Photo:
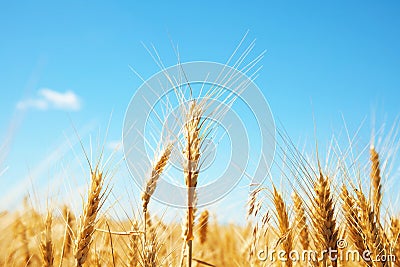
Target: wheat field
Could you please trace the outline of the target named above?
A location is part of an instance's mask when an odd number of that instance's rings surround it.
[[[400,256],[400,219],[384,200],[385,185],[384,178],[387,163],[394,154],[383,153],[389,158],[381,158],[379,150],[372,145],[363,152],[368,154],[367,171],[355,167],[363,164],[358,156],[350,167],[347,163],[349,157],[330,157],[327,164],[322,164],[325,160],[316,155],[313,160],[303,154],[284,136],[285,147],[278,154],[286,162],[281,169],[285,173],[281,179],[286,181],[289,187],[278,186],[278,179],[272,177],[251,191],[248,199],[242,199],[243,205],[247,205],[248,213],[242,224],[218,224],[218,214],[213,214],[204,207],[200,209],[196,206],[197,196],[196,186],[201,176],[202,145],[204,132],[209,130],[202,120],[207,105],[201,101],[188,101],[182,117],[184,124],[182,132],[184,143],[182,153],[184,159],[182,178],[187,188],[188,205],[181,221],[164,222],[161,214],[153,213],[149,207],[158,182],[170,160],[173,143],[163,145],[160,155],[155,158],[140,197],[141,204],[136,207],[139,215],[125,220],[117,220],[107,216],[104,204],[112,192],[107,171],[98,163],[88,163],[88,190],[83,198],[83,209],[79,214],[66,204],[39,213],[27,200],[23,211],[15,212],[5,211],[0,214],[0,262],[2,266],[125,266],[133,267],[178,266],[323,266],[400,266],[400,261],[395,259]]]

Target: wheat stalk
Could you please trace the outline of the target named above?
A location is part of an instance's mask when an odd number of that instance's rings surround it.
[[[196,194],[195,192],[199,173],[200,151],[202,141],[201,132],[201,117],[203,113],[201,106],[197,104],[194,99],[190,104],[189,110],[187,111],[183,133],[186,143],[183,152],[185,162],[184,163],[184,178],[187,189],[187,208],[186,219],[183,231],[183,236],[187,246],[187,267],[192,267],[192,242],[194,238],[193,231],[195,211]]]

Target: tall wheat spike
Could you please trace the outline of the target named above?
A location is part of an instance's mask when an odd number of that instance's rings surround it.
[[[292,230],[289,224],[289,218],[287,208],[285,203],[280,193],[276,189],[274,185],[273,190],[273,201],[277,215],[279,232],[279,239],[281,240],[283,249],[285,252],[286,261],[285,262],[285,266],[290,267],[293,265],[292,259],[289,257],[291,252],[293,248],[293,243]]]
[[[91,183],[86,202],[84,205],[84,210],[82,215],[80,219],[78,230],[77,237],[75,241],[74,253],[75,261],[77,267],[81,267],[86,261],[89,253],[91,243],[92,243],[95,226],[96,221],[98,213],[105,199],[105,194],[102,189],[103,189],[104,180],[103,173],[98,169],[97,165],[96,168],[91,171]]]
[[[294,193],[293,196],[294,210],[296,215],[295,219],[295,223],[299,233],[300,244],[302,245],[303,250],[308,250],[310,241],[309,238],[309,231],[306,220],[305,210],[303,206],[303,202],[300,196],[296,193]]]
[[[183,132],[186,143],[183,151],[184,161],[184,178],[187,189],[187,207],[186,220],[184,224],[183,234],[187,247],[187,267],[192,267],[192,243],[194,238],[193,231],[195,211],[196,193],[197,180],[199,174],[200,150],[202,141],[201,132],[201,126],[202,128],[201,119],[203,112],[201,106],[197,104],[196,100],[192,100],[186,115],[184,128]]]
[[[331,262],[333,267],[337,267],[337,259],[334,258],[337,256],[336,250],[337,252],[338,230],[336,226],[335,213],[335,208],[332,199],[330,188],[329,178],[323,175],[320,170],[320,174],[315,182],[314,187],[314,191],[315,191],[313,208],[312,213],[312,219],[315,235],[315,243],[318,251],[327,251],[331,254],[324,253],[322,261],[322,266],[328,266],[328,255],[332,258]]]
[[[381,179],[380,164],[379,155],[375,149],[373,145],[370,150],[370,157],[371,163],[372,163],[370,176],[373,189],[373,196],[374,212],[378,218],[379,220],[380,214],[380,208],[382,200],[382,184]]]
[[[42,263],[44,267],[52,267],[54,262],[54,250],[52,240],[52,229],[51,231],[52,225],[52,215],[49,211],[46,217],[45,225],[45,229],[43,233],[42,232],[42,236],[40,244],[40,248],[42,256]]]

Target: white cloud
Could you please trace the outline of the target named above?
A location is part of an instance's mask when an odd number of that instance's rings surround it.
[[[20,101],[17,104],[17,109],[27,109],[31,108],[35,109],[44,110],[53,109],[71,111],[76,111],[81,109],[81,102],[79,98],[73,91],[59,92],[49,89],[45,88],[39,90],[36,98],[31,98]]]

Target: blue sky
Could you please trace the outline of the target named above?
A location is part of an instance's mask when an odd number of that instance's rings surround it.
[[[94,1],[71,1],[62,4],[51,1],[25,1],[12,3],[3,1],[0,5],[0,135],[3,141],[9,136],[8,148],[0,152],[6,156],[0,167],[8,169],[1,177],[3,185],[0,194],[4,194],[7,188],[15,188],[40,165],[38,187],[53,179],[55,173],[64,172],[69,166],[68,155],[60,161],[43,160],[68,140],[75,140],[73,126],[85,138],[90,134],[96,137],[100,128],[104,134],[111,112],[112,116],[107,143],[120,139],[124,114],[130,99],[142,81],[130,71],[130,65],[146,79],[160,70],[142,45],[154,44],[166,65],[174,65],[176,61],[171,42],[178,45],[182,61],[204,60],[225,62],[248,29],[248,40],[256,39],[255,55],[267,51],[262,63],[263,67],[256,81],[266,97],[276,120],[280,122],[294,140],[314,140],[314,115],[320,143],[328,142],[332,133],[343,128],[342,113],[352,133],[366,119],[365,131],[360,134],[360,139],[369,140],[371,127],[371,115],[376,114],[377,123],[391,121],[399,115],[398,100],[400,96],[400,22],[398,1],[222,1],[165,1],[140,3],[135,1],[104,2]],[[75,176],[80,167],[73,167],[69,175]],[[29,108],[18,108],[18,103],[33,106]],[[64,144],[67,152],[70,145]],[[78,185],[80,178],[74,177]]]

